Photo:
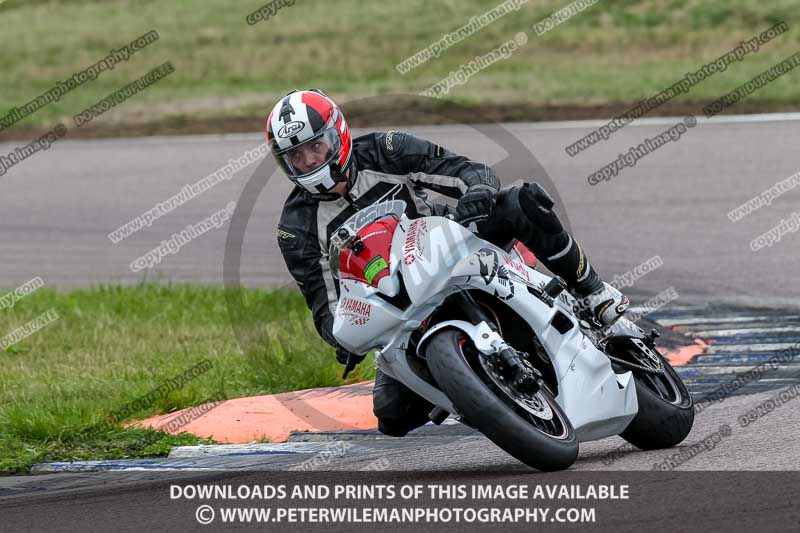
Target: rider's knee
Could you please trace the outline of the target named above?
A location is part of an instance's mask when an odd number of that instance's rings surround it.
[[[379,371],[376,376],[376,380],[373,390],[373,412],[376,418],[401,418],[406,413],[402,391],[402,384]]]
[[[400,421],[388,419],[378,419],[378,428],[379,432],[385,435],[393,437],[403,437],[413,428],[409,428],[408,425]]]
[[[548,234],[553,235],[563,234],[564,230],[563,226],[557,215],[553,209],[555,202],[545,190],[537,183],[526,183],[516,189],[516,197],[520,210],[534,225],[538,229]]]
[[[381,388],[376,390],[373,396],[373,414],[378,420],[378,428],[381,433],[391,436],[402,437],[411,429],[409,422],[409,409],[407,403],[397,390],[387,390],[387,388]]]
[[[373,413],[378,420],[378,430],[385,435],[396,437],[403,437],[410,431],[423,425],[428,421],[427,414],[434,406],[404,387],[399,382],[380,376],[384,379],[376,380],[376,386],[373,391]]]
[[[397,418],[405,413],[404,412],[403,406],[397,397],[393,398],[386,395],[373,395],[373,413],[375,417],[379,419],[386,418]]]

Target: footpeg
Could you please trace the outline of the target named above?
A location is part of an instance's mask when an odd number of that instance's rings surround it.
[[[662,335],[655,329],[651,329],[648,335],[644,338],[644,342],[651,348],[655,349],[656,339]]]

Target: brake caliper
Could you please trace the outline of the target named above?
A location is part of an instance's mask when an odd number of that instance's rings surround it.
[[[523,357],[512,348],[509,347],[502,350],[497,354],[504,366],[506,377],[512,380],[511,385],[514,389],[522,393],[535,394],[540,390],[543,384],[541,373],[534,367]]]
[[[498,363],[504,377],[510,380],[510,385],[513,389],[522,394],[536,394],[543,385],[543,379],[541,373],[526,359],[527,355],[523,352],[518,352],[504,341],[497,332],[492,330],[485,321],[478,324],[480,334],[475,343],[478,350],[489,358],[494,360],[493,364]]]

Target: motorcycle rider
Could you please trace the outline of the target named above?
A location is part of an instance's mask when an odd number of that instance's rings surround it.
[[[451,152],[441,146],[405,133],[392,131],[371,133],[352,139],[344,116],[334,102],[318,89],[292,91],[276,103],[267,119],[266,134],[275,161],[295,186],[285,203],[276,232],[278,243],[288,269],[305,298],[319,335],[335,348],[339,363],[360,362],[366,354],[351,354],[337,343],[331,331],[338,298],[339,283],[331,274],[327,256],[330,234],[357,211],[379,201],[398,199],[406,201],[408,217],[453,215],[462,222],[474,221],[480,237],[504,249],[517,238],[551,271],[562,277],[583,311],[590,313],[603,327],[613,324],[628,306],[628,299],[611,285],[602,281],[573,236],[564,229],[553,209],[554,202],[541,186],[533,182],[501,190],[499,181],[490,167]],[[373,410],[383,434],[401,436],[427,422],[432,405],[399,382],[378,370],[373,391]],[[456,207],[429,202],[426,189],[458,200]]]

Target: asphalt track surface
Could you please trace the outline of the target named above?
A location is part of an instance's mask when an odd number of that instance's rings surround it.
[[[679,119],[641,119],[572,158],[563,149],[602,122],[508,124],[507,129],[536,159],[512,149],[497,129],[480,132],[474,126],[400,127],[478,160],[500,165],[497,171],[504,185],[546,172],[565,208],[572,229],[600,273],[608,280],[659,254],[665,264],[637,282],[631,293],[654,294],[673,286],[685,303],[726,302],[753,305],[796,305],[800,290],[796,269],[800,235],[792,232],[770,247],[753,252],[749,242],[780,223],[796,209],[800,187],[735,223],[729,220],[726,213],[800,170],[800,115],[703,119],[677,142],[669,143],[607,181],[591,187],[586,177],[631,147],[664,131]],[[239,200],[252,175],[267,173],[275,164],[252,165],[115,245],[107,236],[112,231],[264,141],[260,133],[238,135],[74,141],[64,140],[11,168],[0,180],[0,248],[4,251],[0,269],[0,286],[11,288],[40,275],[48,286],[66,287],[108,282],[132,283],[161,275],[174,281],[220,284],[228,226],[210,231],[164,259],[147,272],[131,272],[130,263],[186,227]],[[241,259],[241,282],[247,286],[283,285],[290,282],[273,233],[290,183],[270,173],[248,220]],[[15,144],[0,144],[0,154],[13,150]]]
[[[567,213],[571,227],[604,277],[623,273],[658,254],[664,265],[640,279],[628,291],[636,302],[673,286],[680,297],[676,305],[714,304],[724,310],[743,304],[786,315],[796,312],[800,285],[797,275],[799,234],[787,234],[773,246],[752,252],[748,243],[792,214],[800,190],[793,190],[735,224],[726,213],[800,170],[800,121],[794,115],[703,120],[677,143],[670,143],[609,180],[592,188],[586,177],[632,145],[663,131],[679,119],[642,120],[573,158],[563,149],[601,122],[516,124],[507,127],[534,155],[542,167],[516,160],[503,162],[501,179],[505,184],[546,170]],[[0,285],[12,288],[38,275],[50,286],[71,287],[104,282],[136,283],[143,276],[128,269],[129,263],[177,232],[238,199],[258,165],[253,165],[116,245],[109,240],[108,233],[263,141],[260,134],[207,137],[64,141],[11,169],[0,181],[0,246],[4,252],[0,270]],[[739,426],[737,417],[779,392],[775,389],[732,397],[700,413],[685,446],[696,445],[728,424],[732,433],[678,468],[682,471],[794,471],[781,481],[764,474],[743,482],[725,481],[724,492],[695,478],[689,482],[674,472],[658,478],[632,478],[643,487],[661,486],[658,505],[643,502],[634,510],[612,506],[597,526],[608,530],[661,529],[663,525],[680,523],[714,528],[780,530],[797,524],[800,401],[792,400],[747,427]],[[194,529],[193,511],[182,512],[166,493],[169,482],[266,483],[304,457],[273,455],[240,461],[235,472],[64,473],[0,480],[0,531]],[[347,478],[367,462],[384,459],[390,464],[382,479],[402,480],[414,474],[434,483],[452,480],[484,481],[516,475],[533,484],[566,477],[532,472],[482,437],[448,427],[435,434],[396,439],[360,438],[357,446],[326,467]],[[289,184],[275,175],[259,195],[245,235],[241,275],[243,285],[258,287],[284,285],[289,281],[273,233]],[[182,282],[221,284],[227,225],[190,243],[147,274]],[[608,455],[623,443],[619,438],[584,444],[572,475],[601,471],[601,476],[635,475],[679,451],[628,451],[609,464]],[[506,155],[498,145],[466,125],[406,129],[490,165]],[[793,321],[780,339],[795,342],[799,329]],[[7,143],[0,146],[0,154],[14,149]]]
[[[342,507],[346,503],[334,500],[278,501],[171,499],[170,485],[212,484],[237,486],[327,484],[493,484],[609,484],[629,484],[631,501],[551,501],[537,504],[554,507],[567,504],[581,507],[597,507],[596,523],[587,526],[600,531],[756,531],[791,531],[800,523],[800,482],[797,446],[800,401],[789,402],[744,428],[736,418],[775,393],[764,393],[732,397],[699,413],[692,433],[680,448],[647,452],[626,450],[618,456],[607,455],[625,443],[618,437],[582,444],[579,460],[568,472],[546,473],[533,472],[466,427],[426,428],[427,435],[410,435],[401,439],[358,437],[348,449],[322,462],[324,471],[290,472],[299,463],[314,457],[315,453],[261,454],[234,458],[219,471],[162,471],[48,474],[23,478],[0,478],[0,531],[196,531],[195,511],[200,504],[212,504],[219,514],[219,507],[262,507],[273,506]],[[669,472],[644,472],[673,455],[701,442],[727,424],[731,433]],[[224,530],[266,529],[351,531],[355,529],[373,531],[373,524],[239,524],[226,524]],[[435,531],[444,530],[529,530],[534,524],[450,524],[423,525]],[[476,507],[488,505],[475,499],[450,502],[451,506]],[[378,507],[401,503],[363,499],[347,503],[357,507],[371,501]],[[378,461],[386,471],[363,473],[365,465]],[[390,531],[409,529],[414,524],[392,524],[379,526]],[[340,449],[337,444],[322,442],[317,451]],[[588,524],[554,524],[549,530],[583,526]],[[532,506],[520,501],[496,502],[500,505]],[[203,467],[203,461],[194,459],[194,466]]]

